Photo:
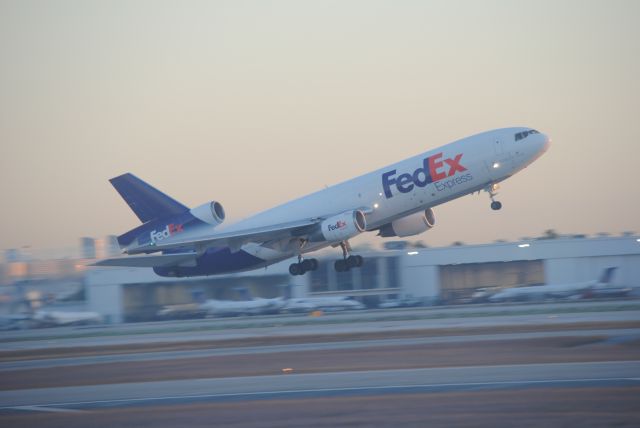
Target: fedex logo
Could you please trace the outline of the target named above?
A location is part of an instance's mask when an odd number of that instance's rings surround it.
[[[160,231],[154,230],[150,232],[150,240],[154,243],[170,237],[175,234],[183,231],[183,225],[179,224],[168,224],[165,228]]]
[[[346,223],[345,221],[339,220],[338,220],[335,225],[331,224],[328,225],[328,230],[331,231],[332,231],[345,228],[347,224]]]
[[[401,193],[408,193],[412,191],[415,186],[422,188],[429,184],[446,178],[452,176],[457,172],[463,172],[467,170],[460,162],[463,155],[462,153],[458,154],[452,158],[442,159],[443,152],[425,158],[421,167],[417,169],[412,173],[403,173],[396,177],[396,170],[391,170],[382,174],[382,185],[386,198],[393,198],[392,185]]]

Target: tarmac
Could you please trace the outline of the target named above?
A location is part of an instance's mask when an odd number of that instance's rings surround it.
[[[3,426],[155,426],[321,427],[330,426],[640,426],[640,311],[635,303],[605,303],[514,305],[429,310],[419,309],[338,314],[312,319],[299,316],[267,317],[116,326],[102,329],[61,328],[0,335],[0,422]]]

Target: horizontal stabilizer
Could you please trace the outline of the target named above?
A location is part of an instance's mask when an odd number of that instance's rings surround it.
[[[196,261],[197,254],[192,252],[190,253],[173,254],[151,255],[112,258],[108,259],[104,259],[90,265],[93,266],[107,266],[111,267],[115,266],[128,267],[164,267],[183,264]]]

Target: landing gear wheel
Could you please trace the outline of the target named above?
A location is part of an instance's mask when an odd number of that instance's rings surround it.
[[[318,263],[317,259],[305,259],[305,260],[300,263],[300,264],[302,268],[303,272],[311,271],[315,271],[318,267]]]
[[[343,260],[336,260],[334,267],[337,272],[346,272],[352,268],[359,267],[363,265],[364,261],[363,257],[359,255],[350,255],[349,253],[351,249],[348,241],[342,241],[340,244],[343,254]]]
[[[289,271],[292,276],[302,275],[304,272],[300,263],[294,263],[289,266]]]
[[[363,260],[362,256],[356,255],[352,255],[347,258],[346,261],[348,268],[353,268],[362,266],[363,262]]]
[[[337,260],[334,265],[336,272],[345,272],[349,270],[349,267],[346,260]]]
[[[307,259],[301,260],[300,262],[291,264],[289,267],[289,271],[291,275],[295,276],[299,275],[303,275],[309,271],[313,271],[317,270],[319,264],[317,259]]]
[[[492,201],[491,204],[491,209],[494,210],[500,210],[502,207],[502,203],[498,201]]]

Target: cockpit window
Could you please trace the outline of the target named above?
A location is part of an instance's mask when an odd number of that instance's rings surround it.
[[[530,130],[521,132],[515,134],[515,140],[518,141],[527,137],[528,135],[533,134],[539,134],[539,132],[537,130],[531,129]]]

